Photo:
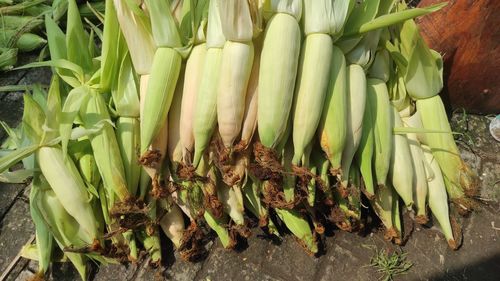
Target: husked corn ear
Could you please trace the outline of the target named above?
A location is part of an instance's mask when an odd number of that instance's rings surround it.
[[[320,145],[330,161],[333,171],[340,171],[342,154],[345,145],[347,132],[346,121],[347,123],[347,87],[348,89],[346,61],[343,52],[337,47],[333,45],[332,54],[332,58],[330,72],[330,78],[324,105],[322,111],[322,115],[319,126]]]
[[[346,124],[347,130],[345,147],[342,153],[341,167],[342,179],[341,185],[345,188],[347,188],[350,167],[355,154],[360,142],[362,133],[362,123],[365,109],[367,90],[367,85],[365,73],[361,66],[353,64],[347,67],[347,79],[348,83],[347,100],[347,120]]]
[[[233,146],[235,139],[240,135],[245,108],[245,100],[248,82],[250,77],[253,62],[254,48],[252,42],[244,43],[227,41],[224,46],[222,54],[222,58],[217,98],[217,113],[219,132],[225,146],[229,148]]]
[[[191,154],[194,149],[194,131],[193,133],[194,119],[196,114],[195,109],[197,101],[197,96],[200,88],[207,51],[205,42],[194,46],[186,64],[181,110],[180,123],[180,138],[182,149],[182,153],[184,161],[191,162]]]
[[[391,157],[391,152],[393,149],[393,139],[392,135],[393,121],[390,102],[389,101],[387,87],[383,81],[376,79],[368,79],[367,94],[372,96],[369,98],[375,98],[375,102],[370,102],[368,106],[372,106],[372,111],[375,115],[374,136],[374,167],[377,184],[380,186],[386,185],[387,181]]]
[[[296,18],[288,14],[282,13],[277,13],[269,20],[267,24],[261,56],[261,61],[259,74],[258,95],[258,130],[261,143],[268,148],[275,148],[280,142],[286,130],[287,125],[293,100],[293,96],[301,44],[301,32]]]
[[[330,76],[330,65],[332,58],[333,43],[331,37],[327,34],[318,33],[316,34],[307,35],[302,51],[298,72],[298,76],[293,117],[293,141],[295,154],[293,161],[294,165],[299,165],[304,153],[304,149],[312,141],[321,117],[321,109],[324,102]]]
[[[434,216],[437,220],[446,239],[451,249],[455,249],[459,246],[453,236],[453,232],[449,217],[448,198],[445,183],[441,169],[435,157],[432,153],[430,148],[426,146],[422,146],[423,152],[427,165],[425,165],[428,183],[428,200],[429,206]]]
[[[179,53],[175,50],[171,48],[159,48],[155,53],[148,83],[147,90],[144,102],[144,109],[141,118],[141,153],[145,152],[151,144],[153,140],[159,132],[166,120],[180,71],[182,59]]]
[[[409,208],[413,205],[413,188],[412,188],[414,177],[414,169],[412,156],[406,135],[402,134],[393,134],[393,147],[392,149],[389,176],[393,186],[396,191],[403,200],[406,206]],[[394,121],[394,127],[399,128],[403,127],[403,123],[396,108],[391,105],[392,117]]]
[[[478,187],[478,181],[477,177],[463,161],[461,157],[453,137],[444,106],[439,95],[426,99],[417,100],[417,110],[420,114],[421,119],[424,129],[429,130],[435,130],[448,132],[450,133],[430,133],[426,134],[427,145],[429,146],[440,167],[444,177],[446,187],[451,200],[459,201],[463,199],[465,194],[475,194]],[[463,207],[468,208],[465,202],[459,202]]]
[[[98,226],[90,201],[90,196],[82,179],[73,161],[68,157],[64,157],[60,147],[42,147],[37,151],[36,156],[40,168],[44,176],[62,205],[69,215],[71,215],[81,227],[83,237],[87,243],[91,244],[95,238],[99,239]]]

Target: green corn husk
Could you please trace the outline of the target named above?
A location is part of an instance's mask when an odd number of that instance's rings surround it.
[[[308,251],[314,254],[318,252],[318,247],[316,239],[314,233],[311,231],[309,223],[298,211],[294,210],[276,208],[275,210],[278,216],[285,224],[290,231],[299,239],[302,246]]]
[[[415,219],[416,222],[422,224],[426,224],[428,221],[426,206],[427,196],[428,190],[427,177],[425,173],[424,157],[422,149],[416,133],[408,133],[407,136],[411,154],[412,156],[414,172],[413,185],[413,197],[415,201],[415,206],[417,213]],[[412,124],[414,117],[407,117],[402,119],[405,127],[419,127]]]
[[[38,253],[38,270],[37,275],[44,276],[47,271],[52,258],[54,245],[54,240],[49,228],[44,221],[42,216],[36,207],[34,203],[36,199],[36,190],[40,190],[47,189],[47,187],[42,185],[47,185],[47,182],[40,179],[40,174],[35,174],[32,183],[30,194],[30,211],[31,217],[35,225],[36,246]]]
[[[455,239],[449,216],[448,201],[448,197],[446,191],[445,182],[436,158],[431,152],[430,147],[422,146],[425,159],[427,163],[426,167],[426,171],[429,188],[428,199],[429,206],[434,216],[439,224],[444,235],[451,249],[457,249],[459,245]]]
[[[293,95],[300,51],[300,29],[296,18],[284,13],[277,13],[268,21],[264,37],[264,41],[261,56],[261,61],[259,73],[258,114],[258,130],[261,143],[266,147],[271,148],[275,148],[281,141],[285,133],[289,117],[293,99]],[[293,1],[292,4],[296,4],[300,6],[301,1]]]
[[[374,129],[376,116],[373,111],[376,98],[370,91],[367,95],[365,110],[362,123],[362,134],[359,146],[355,156],[355,161],[360,170],[363,179],[365,195],[370,199],[375,195],[375,181],[373,171],[373,161],[375,146],[374,141]]]
[[[208,211],[204,212],[204,217],[207,223],[217,234],[224,248],[229,249],[233,247],[236,243],[231,237],[228,230],[228,229],[224,226],[228,224],[228,220],[227,217],[218,218],[214,216],[209,212],[211,211]]]
[[[413,204],[413,190],[412,186],[414,178],[415,177],[412,156],[406,135],[393,134],[393,146],[391,156],[391,161],[389,171],[389,177],[392,184],[395,189],[404,202],[407,208],[411,208]],[[403,123],[396,109],[391,106],[392,116],[395,128],[403,127]]]
[[[105,187],[106,188],[113,191],[118,197],[120,201],[124,200],[131,197],[126,181],[123,163],[115,133],[110,123],[104,123],[102,131],[98,134],[90,135],[89,138],[94,152],[94,156]],[[110,119],[104,99],[101,94],[97,93],[91,89],[84,89],[90,96],[88,102],[84,107],[80,109],[80,115],[85,128],[90,128],[99,122]]]
[[[18,49],[4,49],[0,48],[0,70],[7,70],[13,68],[17,61],[17,57]]]
[[[330,81],[328,87],[319,127],[320,144],[323,150],[326,154],[331,163],[333,172],[340,172],[342,153],[344,149],[346,139],[347,129],[345,125],[347,118],[347,72],[346,63],[344,55],[340,49],[334,46],[332,54],[332,58],[330,74]]]
[[[86,239],[86,235],[82,235],[78,222],[66,212],[64,207],[63,207],[53,191],[49,189],[39,190],[35,190],[35,194],[32,196],[35,198],[34,205],[42,215],[44,220],[48,226],[58,245],[63,250],[67,247],[73,247],[78,248],[85,247],[91,244],[93,242]],[[76,268],[82,280],[86,280],[87,268],[86,264],[88,260],[86,256],[78,253],[66,252],[65,254]]]
[[[372,112],[375,116],[374,135],[374,163],[373,161],[377,185],[382,186],[387,185],[387,178],[389,171],[392,147],[393,147],[392,137],[393,131],[392,133],[393,123],[391,109],[386,85],[382,81],[374,79],[368,79],[367,94],[370,99],[369,105],[372,106]]]
[[[348,81],[349,89],[348,87],[347,109],[348,109],[346,126],[347,126],[346,144],[342,153],[341,168],[341,184],[343,188],[347,188],[350,167],[355,154],[361,140],[362,132],[362,122],[366,104],[367,86],[366,77],[362,68],[358,65],[353,64],[349,66],[347,71],[348,75]]]
[[[451,130],[442,100],[438,95],[434,97],[417,101],[417,112],[419,112],[424,130],[434,130],[448,132],[450,133],[432,133],[426,134],[426,141],[438,163],[442,171],[447,191],[450,198],[453,202],[457,203],[464,212],[468,212],[472,208],[472,204],[470,200],[466,198],[466,195],[473,195],[477,193],[479,184],[477,175],[465,164],[461,157],[452,135]]]

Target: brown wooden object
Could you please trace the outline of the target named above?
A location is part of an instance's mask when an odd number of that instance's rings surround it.
[[[425,40],[431,47],[444,55],[445,69],[444,68],[445,88],[441,96],[455,108],[464,108],[469,111],[480,113],[500,113],[500,0],[450,0],[447,6],[439,11],[421,18],[417,20],[422,34]],[[423,7],[444,1],[442,0],[422,0],[418,5]]]

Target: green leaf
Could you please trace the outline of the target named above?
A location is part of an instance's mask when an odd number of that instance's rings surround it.
[[[61,106],[60,85],[59,78],[55,75],[53,75],[48,93],[47,100],[46,118],[44,126],[46,131],[46,138],[50,140],[58,136],[59,134],[59,124],[61,116]]]
[[[349,35],[357,33],[362,33],[358,31],[367,23],[372,21],[377,15],[380,2],[380,0],[363,0],[362,3],[358,3],[354,8],[351,14],[346,23],[344,33],[345,35]]]
[[[89,73],[93,72],[92,56],[87,47],[90,43],[89,40],[89,36],[84,29],[79,12],[78,7],[76,4],[75,0],[68,0],[69,2],[67,17],[66,39],[67,55],[67,59],[72,62],[78,65],[83,69],[85,73]]]
[[[442,72],[436,64],[436,60],[434,56],[423,40],[424,39],[419,39],[413,50],[411,57],[410,56],[404,79],[407,92],[414,99],[425,99],[437,95],[441,90],[443,86]]]
[[[388,26],[421,16],[437,11],[447,5],[447,2],[433,5],[428,7],[422,8],[415,8],[380,16],[374,19],[369,22],[364,23],[359,26],[354,26],[350,28],[348,32],[345,33],[345,36],[351,36],[368,32],[377,29]]]
[[[13,151],[0,159],[0,173],[2,173],[25,158],[29,156],[35,152],[40,146],[37,144],[33,144],[35,145],[32,145],[20,148]]]
[[[44,67],[48,66],[55,67],[58,74],[64,81],[74,88],[81,86],[85,81],[83,70],[80,66],[67,60],[63,59],[57,59],[55,60],[46,61],[40,62],[35,62],[24,65],[16,68],[17,69],[25,69],[39,67]]]
[[[67,152],[67,146],[72,133],[72,129],[74,121],[78,114],[81,107],[85,105],[88,101],[90,97],[89,92],[87,86],[80,86],[70,91],[63,106],[62,111],[59,131],[60,131],[62,149],[65,156]]]
[[[50,52],[51,59],[54,60],[63,59],[67,59],[67,52],[65,40],[65,35],[56,22],[47,14],[45,17],[45,26],[47,33],[47,39]]]
[[[15,184],[25,183],[28,179],[28,178],[32,177],[35,170],[29,169],[19,169],[21,170],[12,171],[14,172],[5,171],[2,173],[0,173],[0,182],[9,183],[17,183]]]
[[[150,14],[151,20],[152,33],[157,47],[181,47],[181,40],[177,26],[173,16],[170,10],[169,3],[164,0],[145,0]]]
[[[23,127],[24,132],[31,142],[36,143],[40,143],[44,135],[43,126],[45,119],[45,115],[42,109],[29,93],[23,95],[24,104],[24,108],[22,121]]]

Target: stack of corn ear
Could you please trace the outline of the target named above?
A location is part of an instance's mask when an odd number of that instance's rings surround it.
[[[101,263],[135,261],[145,251],[157,265],[162,261],[161,239],[168,238],[183,259],[192,260],[203,256],[206,227],[216,232],[224,248],[232,248],[250,235],[249,222],[254,221],[269,235],[281,236],[288,229],[309,254],[318,253],[318,242],[326,227],[333,226],[352,232],[362,230],[365,214],[378,217],[385,228],[385,238],[398,244],[406,241],[403,218],[414,218],[416,223],[439,225],[450,247],[454,249],[460,246],[459,227],[450,214],[471,212],[478,185],[477,177],[460,157],[439,93],[443,85],[441,56],[424,44],[413,19],[440,9],[443,5],[410,9],[401,1],[279,0],[267,1],[221,0],[176,1],[166,0],[105,0],[105,14],[98,14],[104,28],[83,24],[75,0],[67,2],[66,31],[59,28],[56,15],[46,14],[44,21],[51,60],[29,64],[23,68],[51,66],[54,72],[48,93],[35,86],[33,93],[26,93],[22,126],[16,130],[5,127],[10,137],[3,147],[12,150],[0,159],[0,180],[32,177],[31,212],[36,228],[36,247],[27,247],[25,255],[40,260],[39,274],[44,275],[51,261],[58,259],[55,249],[59,247],[85,280],[87,261],[93,260]],[[21,160],[26,170],[8,171]],[[370,212],[362,212],[362,206],[371,206]]]

